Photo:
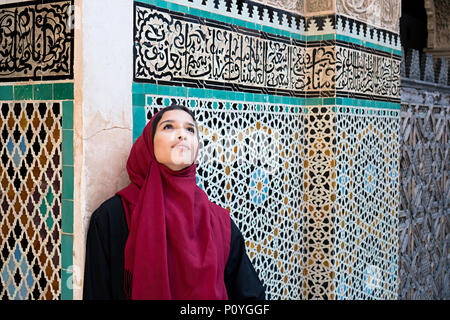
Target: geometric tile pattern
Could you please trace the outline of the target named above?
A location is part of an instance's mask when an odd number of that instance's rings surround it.
[[[303,244],[302,257],[304,282],[302,287],[303,299],[333,299],[333,286],[330,280],[333,276],[334,232],[334,193],[336,176],[335,171],[336,162],[334,153],[335,145],[335,113],[332,106],[310,106],[305,116],[305,159],[302,165],[304,169],[304,179],[303,184],[304,188],[302,225],[303,229]]]
[[[301,299],[302,277],[302,223],[303,175],[302,171],[303,143],[303,109],[296,106],[273,103],[262,103],[216,99],[175,97],[154,95],[146,95],[146,115],[147,122],[158,109],[174,102],[188,106],[194,111],[198,122],[201,140],[201,148],[198,161],[198,184],[208,195],[211,200],[229,210],[233,219],[241,230],[246,241],[247,252],[265,287],[268,299]]]
[[[336,155],[336,190],[334,234],[335,258],[335,272],[334,285],[337,299],[397,299],[398,263],[398,215],[399,197],[398,193],[399,183],[399,130],[400,125],[399,110],[361,109],[341,105],[336,112],[336,134],[337,138]]]
[[[199,158],[198,183],[215,202],[228,209],[243,233],[249,255],[266,288],[268,299],[397,299],[398,217],[400,64],[399,35],[391,31],[379,29],[348,16],[303,17],[295,13],[272,7],[273,1],[218,1],[146,0],[135,4],[135,51],[133,89],[134,139],[157,109],[175,102],[186,105],[196,112],[203,143]],[[284,1],[281,6],[293,6],[292,2]]]
[[[0,263],[0,299],[59,299],[61,291],[60,284],[61,258],[61,204],[62,182],[62,103],[57,101],[49,102],[14,101],[1,103],[0,118],[0,155],[1,159],[0,174],[1,191],[0,196]]]

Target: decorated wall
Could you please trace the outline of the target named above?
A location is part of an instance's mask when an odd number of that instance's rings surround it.
[[[148,0],[134,3],[133,139],[136,139],[153,114],[162,106],[176,102],[192,108],[197,113],[203,145],[199,162],[198,183],[214,201],[228,209],[244,235],[249,255],[266,288],[268,299],[397,299],[398,237],[398,173],[401,46],[398,31],[399,5],[396,1],[385,1],[360,8],[351,1],[316,1],[294,2],[248,1],[169,1]]]
[[[73,231],[73,107],[74,92],[73,79],[73,48],[74,34],[70,26],[72,1],[54,1],[50,2],[33,1],[24,3],[12,3],[0,6],[0,174],[0,299],[72,299],[70,287],[60,285],[71,276]]]
[[[128,183],[124,164],[131,146],[157,109],[175,102],[186,105],[194,111],[198,120],[202,145],[198,165],[198,185],[218,204],[227,208],[244,235],[248,254],[265,287],[268,299],[396,299],[398,295],[398,248],[400,76],[401,47],[398,31],[399,1],[320,1],[156,0],[122,1],[111,7],[108,0],[13,2],[0,6],[0,103],[1,210],[0,231],[0,299],[80,299],[82,295],[85,238],[90,216],[97,207]]]

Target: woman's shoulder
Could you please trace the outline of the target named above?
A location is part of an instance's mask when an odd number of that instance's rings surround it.
[[[102,223],[117,219],[117,217],[124,214],[124,210],[122,202],[120,196],[114,194],[114,196],[104,201],[93,213],[91,217],[91,221],[95,221],[97,223]]]

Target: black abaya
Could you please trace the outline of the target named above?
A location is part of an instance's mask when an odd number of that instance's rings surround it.
[[[128,235],[128,229],[122,202],[119,196],[114,196],[102,204],[93,214],[90,221],[87,238],[83,295],[84,300],[126,300],[124,289],[124,250]],[[224,278],[229,300],[265,300],[265,291],[247,255],[243,237],[235,223],[231,220],[231,238],[230,251],[224,274]]]

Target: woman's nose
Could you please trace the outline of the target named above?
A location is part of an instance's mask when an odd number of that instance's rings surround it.
[[[177,136],[179,140],[185,139],[186,137],[186,135],[183,130],[179,130],[177,133]]]

